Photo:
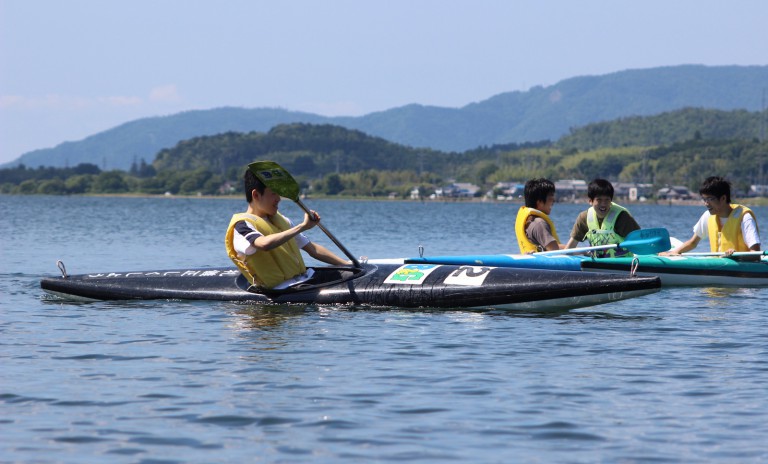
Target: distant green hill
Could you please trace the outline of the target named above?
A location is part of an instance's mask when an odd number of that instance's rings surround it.
[[[748,126],[758,113],[686,109],[666,114],[600,124],[573,131],[558,144],[546,141],[538,143],[491,145],[459,153],[413,148],[336,125],[298,123],[278,125],[267,132],[233,132],[187,139],[159,153],[153,166],[136,165],[129,172],[103,171],[93,164],[80,164],[72,168],[27,168],[23,166],[0,170],[0,193],[51,194],[88,193],[210,194],[231,193],[240,181],[245,164],[260,159],[275,160],[291,172],[304,187],[321,194],[352,196],[388,196],[394,194],[405,199],[415,187],[427,194],[453,182],[471,182],[488,191],[500,182],[520,182],[533,177],[587,180],[600,177],[616,181],[666,185],[685,185],[692,189],[704,178],[711,175],[722,175],[732,180],[738,192],[746,192],[752,184],[764,185],[768,177],[768,143],[740,135],[741,126]],[[718,134],[716,139],[708,131],[705,139],[699,129],[703,124]],[[609,142],[593,150],[587,147],[602,137]],[[669,143],[656,143],[661,139],[673,141]],[[676,130],[655,132],[669,127]],[[564,146],[570,140],[573,146]]]
[[[400,143],[415,146],[422,146],[449,151],[461,151],[484,145],[543,140],[555,140],[568,133],[570,129],[596,122],[609,121],[624,117],[652,115],[688,107],[728,110],[743,109],[756,112],[761,109],[763,92],[768,86],[768,66],[739,67],[735,66],[711,67],[690,65],[625,71],[599,76],[576,77],[562,81],[550,87],[535,87],[526,92],[511,92],[500,94],[482,102],[471,104],[459,109],[450,109],[413,105],[351,119],[334,122]]]
[[[53,148],[36,150],[26,154],[10,165],[24,164],[31,167],[36,167],[40,165],[60,167],[88,163],[94,164],[103,169],[117,169],[128,170],[133,162],[143,159],[150,164],[161,149],[175,146],[180,141],[205,135],[211,135],[233,131],[240,132],[249,132],[255,130],[268,131],[273,125],[298,121],[319,123],[327,119],[321,116],[275,109],[218,108],[216,109],[184,112],[170,116],[145,118],[126,123],[109,130],[93,135],[79,142],[65,142]]]
[[[732,139],[747,140],[764,137],[768,128],[768,113],[750,112],[743,110],[726,111],[690,108],[668,112],[653,116],[620,118],[612,121],[591,124],[571,130],[569,134],[562,137],[557,143],[559,147],[567,149],[590,150],[603,147],[644,146],[669,145],[695,139],[717,140]]]
[[[183,141],[172,148],[161,150],[153,165],[159,172],[168,171],[176,172],[203,169],[231,178],[239,178],[244,167],[256,159],[270,159],[276,161],[297,177],[313,177],[335,172],[347,173],[368,170],[396,171],[400,170],[442,172],[448,171],[453,164],[460,161],[460,155],[443,153],[428,149],[416,149],[398,144],[354,130],[328,124],[320,125],[296,123],[276,126],[267,132],[229,133],[195,138]]]
[[[768,86],[768,66],[734,66],[712,67],[687,65],[679,66],[625,71],[599,76],[586,76],[567,79],[549,87],[535,87],[525,92],[508,92],[459,108],[444,108],[416,105],[409,105],[359,117],[326,117],[277,109],[224,108],[186,112],[164,117],[146,118],[127,123],[77,142],[67,142],[52,148],[29,152],[7,166],[23,163],[29,166],[60,166],[90,163],[109,169],[128,169],[135,160],[152,161],[160,150],[174,146],[180,141],[194,137],[229,132],[265,132],[278,124],[295,122],[339,125],[404,145],[453,152],[459,152],[481,146],[542,140],[556,140],[574,128],[615,119],[657,114],[687,107],[726,110],[760,111],[764,89]]]
[[[768,113],[749,112],[742,110],[726,111],[687,108],[652,116],[624,118],[612,121],[592,124],[574,130],[554,143],[498,144],[460,152],[449,152],[406,146],[337,125],[296,123],[278,125],[266,132],[229,132],[215,135],[190,138],[159,152],[154,162],[154,168],[160,172],[181,172],[203,169],[230,179],[237,178],[245,165],[256,159],[273,159],[298,177],[317,178],[333,173],[351,173],[369,170],[426,172],[451,177],[467,172],[468,167],[478,162],[487,163],[481,169],[495,171],[492,167],[517,166],[518,172],[504,174],[517,178],[525,177],[524,172],[536,166],[561,165],[565,171],[543,171],[548,175],[605,176],[617,178],[626,167],[642,160],[643,153],[653,161],[672,155],[676,165],[691,166],[673,154],[681,151],[687,156],[699,150],[709,150],[708,158],[717,157],[717,150],[734,143],[751,142],[768,124]],[[667,166],[660,175],[674,177],[680,169]],[[753,167],[741,163],[730,169],[743,175],[742,168],[749,172]]]
[[[298,178],[304,180],[320,179],[331,174],[348,174],[375,171],[408,171],[416,174],[485,184],[543,176],[556,179],[569,178],[591,179],[599,176],[620,181],[668,183],[694,182],[713,173],[730,177],[741,182],[762,183],[768,159],[768,143],[744,135],[760,120],[760,114],[741,111],[724,112],[713,110],[685,109],[656,116],[632,118],[628,123],[622,120],[588,126],[574,131],[557,143],[494,145],[458,153],[413,148],[338,126],[295,123],[277,126],[268,132],[230,133],[189,139],[159,153],[154,165],[158,172],[165,175],[195,171],[206,171],[230,180],[239,178],[244,167],[253,160],[266,159],[277,161]],[[606,143],[598,143],[602,136]]]

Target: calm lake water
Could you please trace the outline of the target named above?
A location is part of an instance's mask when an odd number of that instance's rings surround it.
[[[317,462],[625,462],[768,462],[768,289],[673,288],[632,300],[556,314],[374,310],[311,306],[266,307],[228,303],[164,301],[145,302],[67,303],[46,298],[38,286],[41,275],[58,275],[55,260],[64,260],[70,273],[229,265],[223,246],[223,232],[231,214],[245,208],[245,201],[160,198],[0,197],[0,462],[48,463]],[[379,257],[416,256],[422,244],[427,254],[516,253],[513,228],[517,204],[308,201],[308,205],[322,214],[324,224],[356,255]],[[673,236],[686,240],[704,206],[631,205],[630,209],[643,227],[668,227]],[[557,204],[552,215],[563,238],[583,205]],[[285,200],[280,208],[296,221],[301,217],[297,207]],[[768,208],[755,208],[759,221],[768,225]],[[318,228],[308,236],[332,248]]]

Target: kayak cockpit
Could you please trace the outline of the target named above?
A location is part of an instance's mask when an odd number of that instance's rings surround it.
[[[248,292],[266,295],[270,297],[301,292],[305,292],[314,289],[320,290],[325,287],[339,284],[360,277],[366,273],[366,269],[362,267],[327,266],[329,267],[312,267],[314,273],[310,279],[304,281],[283,289],[265,289],[251,284],[246,277],[240,273],[236,279],[236,285],[240,288]]]

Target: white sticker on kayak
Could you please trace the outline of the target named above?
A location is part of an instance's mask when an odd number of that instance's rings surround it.
[[[470,266],[460,266],[456,271],[452,273],[445,279],[444,283],[450,285],[477,286],[481,286],[486,278],[489,274],[492,268],[488,267]]]
[[[408,264],[399,267],[384,280],[384,283],[395,284],[402,284],[419,285],[423,283],[427,276],[441,265],[429,264]]]

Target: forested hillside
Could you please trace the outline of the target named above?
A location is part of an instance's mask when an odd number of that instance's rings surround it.
[[[181,141],[196,137],[223,133],[231,131],[240,132],[248,132],[256,130],[266,131],[275,125],[294,121],[319,122],[327,119],[321,116],[275,109],[218,108],[209,110],[190,111],[163,117],[144,118],[126,123],[109,130],[91,136],[81,141],[63,143],[54,148],[36,150],[23,155],[15,165],[22,164],[33,167],[42,166],[64,167],[85,163],[97,165],[104,169],[128,170],[132,163],[142,159],[149,163],[154,160],[158,152],[164,148],[172,147]]]
[[[581,150],[587,150],[604,147],[669,145],[696,138],[712,140],[765,138],[767,122],[767,113],[749,112],[744,110],[728,111],[687,108],[681,110],[663,113],[655,116],[622,118],[612,121],[592,124],[579,128],[571,129],[570,133],[559,140],[557,145],[563,148],[575,148]]]
[[[527,91],[506,92],[459,108],[442,108],[414,104],[357,117],[330,117],[269,108],[224,108],[186,112],[163,117],[147,118],[130,122],[79,141],[62,143],[56,147],[38,150],[22,155],[13,165],[66,167],[88,162],[104,169],[127,169],[137,160],[153,161],[160,150],[173,148],[179,141],[229,132],[266,132],[278,124],[291,123],[331,124],[361,131],[397,144],[450,152],[462,152],[482,146],[558,139],[573,129],[594,123],[658,114],[687,107],[708,109],[757,111],[761,109],[763,92],[768,82],[768,66],[734,66],[710,67],[690,65],[625,71],[599,76],[584,76],[567,79],[548,87],[534,87]],[[669,140],[645,136],[649,139],[630,142],[642,145],[673,142]],[[583,141],[571,146],[596,147],[595,142]]]
[[[597,122],[609,121],[625,117],[654,115],[689,107],[726,110],[744,109],[750,111],[762,110],[762,96],[768,82],[768,66],[739,67],[735,66],[713,67],[688,65],[637,70],[629,70],[598,76],[583,76],[567,79],[547,87],[536,86],[525,92],[508,92],[456,109],[411,105],[336,123],[403,144],[428,147],[450,151],[463,151],[482,145],[527,142],[546,139],[555,140],[567,134],[570,129]]]
[[[227,194],[235,191],[246,165],[255,160],[274,160],[286,167],[306,188],[317,194],[359,196],[406,196],[415,187],[426,194],[452,182],[471,182],[488,191],[498,182],[521,182],[533,177],[588,180],[599,176],[614,181],[695,187],[705,177],[716,174],[730,178],[738,190],[745,191],[750,185],[768,183],[768,143],[749,135],[768,115],[741,111],[726,112],[686,109],[657,116],[588,126],[572,132],[560,141],[486,146],[460,153],[421,149],[400,145],[356,131],[333,125],[289,124],[277,126],[267,132],[230,133],[189,139],[159,153],[153,165],[134,163],[129,172],[99,170],[95,165],[85,164],[72,169],[19,167],[0,171],[0,193],[116,193],[120,192],[190,194]]]
[[[410,170],[415,171],[432,170],[447,163],[451,164],[459,161],[459,155],[451,155],[427,149],[416,149],[395,144],[380,138],[372,137],[361,132],[330,125],[289,124],[276,126],[268,132],[230,133],[213,136],[195,138],[181,142],[173,148],[162,150],[153,164],[158,171],[173,170],[191,170],[201,168],[224,174],[234,168],[239,171],[246,165],[256,159],[277,159],[296,176],[312,176],[335,172],[353,172],[370,169],[381,170]]]
[[[714,171],[751,183],[762,183],[768,151],[758,136],[765,125],[768,113],[686,109],[655,116],[633,118],[586,126],[553,143],[542,141],[538,143],[495,145],[459,153],[447,153],[398,145],[377,137],[331,125],[292,124],[279,126],[266,133],[230,134],[192,139],[160,153],[153,166],[159,171],[181,171],[201,168],[233,178],[245,165],[256,159],[275,159],[300,178],[317,179],[333,174],[346,174],[365,171],[411,171],[417,174],[430,173],[441,177],[482,184],[524,179],[539,175],[556,179],[605,177],[609,179],[644,183],[687,184]]]

